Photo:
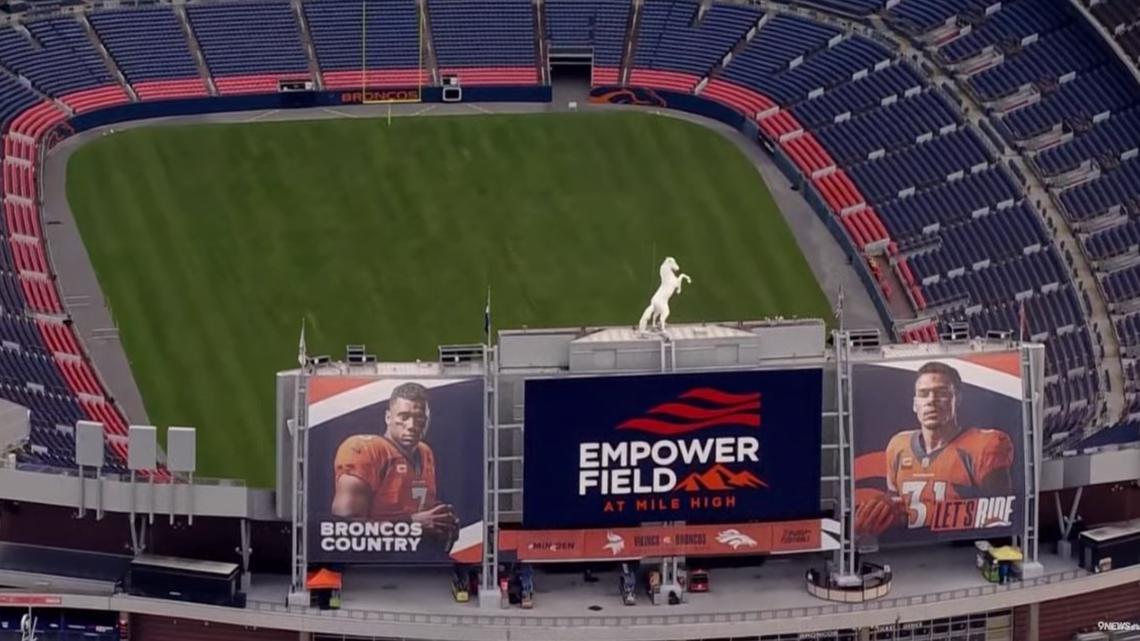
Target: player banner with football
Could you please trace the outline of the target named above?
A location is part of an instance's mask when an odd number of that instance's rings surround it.
[[[1018,352],[1004,352],[855,364],[852,369],[855,466],[855,533],[859,542],[918,543],[939,540],[997,538],[1021,533],[1024,516],[1023,389]]]
[[[659,521],[707,523],[808,518],[819,516],[821,435],[822,373],[819,369],[731,372],[527,380],[525,389],[524,526],[539,529],[631,525]]]
[[[483,379],[382,379],[374,377],[311,377],[308,389],[309,459],[308,480],[308,554],[310,562],[431,565],[478,560],[482,544]]]

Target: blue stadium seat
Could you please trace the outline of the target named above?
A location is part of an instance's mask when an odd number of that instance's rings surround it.
[[[359,70],[365,65],[370,69],[400,69],[415,68],[420,65],[420,14],[415,0],[402,0],[382,2],[369,2],[359,5],[338,0],[309,0],[303,5],[317,55],[322,71]]]
[[[211,75],[216,78],[307,73],[308,63],[301,39],[300,27],[289,3],[278,0],[262,0],[248,3],[196,4],[187,6],[187,14]]]
[[[529,0],[497,0],[493,2],[465,0],[428,0],[433,41],[441,68],[484,67],[536,67],[534,4]]]
[[[910,66],[905,64],[892,64],[871,73],[856,81],[839,85],[817,96],[798,102],[790,108],[800,122],[811,127],[817,127],[833,122],[836,117],[847,114],[857,114],[880,106],[883,100],[891,97],[902,98],[907,92],[920,90],[923,86],[922,80]]]
[[[544,4],[546,14],[547,34],[552,51],[565,50],[588,50],[593,52],[593,63],[595,67],[617,67],[621,61],[622,51],[631,5],[628,0],[547,0]]]
[[[650,0],[643,5],[634,58],[634,67],[638,69],[665,70],[704,76],[744,37],[748,30],[754,27],[762,14],[755,7],[721,4],[714,4],[697,23],[699,3],[692,0]]]
[[[195,78],[199,75],[189,47],[184,37],[177,18],[169,8],[153,8],[105,11],[92,13],[89,18],[98,35],[131,84],[151,80]]]
[[[979,27],[962,37],[954,40],[939,50],[945,60],[952,63],[961,61],[977,54],[987,47],[1005,42],[1017,41],[1034,34],[1044,34],[1060,27],[1071,19],[1071,13],[1066,6],[1059,4],[1044,4],[1030,0],[1002,3],[997,12],[986,18]]]
[[[833,41],[838,42],[842,40],[841,32],[836,28],[794,16],[776,15],[770,17],[743,51],[736,55],[724,69],[723,78],[763,93],[766,85],[776,75],[791,68],[799,60],[814,52],[824,49]]]
[[[30,37],[19,32],[13,27],[0,28],[0,63],[31,80],[37,87],[49,94],[59,97],[85,89],[106,85],[113,82],[108,69],[91,44],[81,25],[74,17],[60,17],[30,22],[25,25]]]

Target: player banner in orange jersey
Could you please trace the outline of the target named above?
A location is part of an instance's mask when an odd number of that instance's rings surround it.
[[[446,564],[482,548],[483,382],[481,378],[448,379],[440,378],[400,379],[369,377],[315,377],[309,380],[308,556],[311,563]]]
[[[1023,386],[1018,352],[990,352],[955,356],[854,364],[852,371],[856,493],[855,532],[860,541],[875,539],[884,544],[960,539],[996,538],[1020,533],[1024,518]]]

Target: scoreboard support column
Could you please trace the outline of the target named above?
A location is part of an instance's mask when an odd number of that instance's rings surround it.
[[[846,330],[833,331],[833,341],[836,357],[836,409],[838,442],[839,512],[835,515],[840,523],[840,545],[834,556],[834,568],[833,573],[836,583],[842,585],[853,578],[857,579],[859,573],[855,563],[857,554],[854,527],[854,498],[855,492],[852,399],[851,356],[851,344],[850,335]]]
[[[1038,524],[1043,418],[1042,408],[1043,402],[1044,348],[1041,344],[1023,344],[1020,348],[1021,377],[1023,389],[1022,411],[1023,437],[1025,445],[1024,482],[1025,491],[1023,529],[1020,535],[1020,546],[1024,557],[1021,573],[1023,578],[1039,577],[1044,571],[1038,559]]]
[[[478,601],[481,608],[501,608],[498,580],[498,561],[499,525],[501,512],[500,497],[500,459],[498,393],[498,370],[497,347],[484,344],[484,449],[486,453],[484,464],[483,552],[481,562],[481,582]]]
[[[307,475],[308,437],[307,362],[303,360],[295,378],[296,383],[292,423],[292,527],[291,584],[287,599],[289,605],[305,607],[310,605],[309,595],[306,585],[308,567],[307,532]]]
[[[249,519],[244,518],[239,520],[240,534],[240,546],[242,574],[241,581],[241,591],[248,593],[252,583],[252,578],[249,571],[250,557],[251,553],[250,534],[250,524]]]

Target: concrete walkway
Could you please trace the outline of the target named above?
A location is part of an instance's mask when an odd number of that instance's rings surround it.
[[[61,143],[48,154],[44,175],[44,214],[48,247],[59,281],[65,307],[73,319],[78,334],[104,382],[133,424],[148,424],[146,409],[119,337],[119,331],[96,276],[66,198],[66,167],[71,154],[84,144],[97,138],[137,127],[266,121],[292,121],[339,118],[385,118],[390,111],[387,105],[366,105],[287,110],[272,110],[173,117],[123,123],[86,131]],[[690,114],[656,109],[659,115],[679,118],[704,125],[730,139],[752,161],[789,225],[833,308],[841,285],[845,291],[845,325],[850,328],[876,328],[887,334],[869,295],[830,232],[766,154],[757,144],[722,123]],[[460,104],[400,104],[391,106],[392,117],[559,112],[569,112],[569,103],[576,100],[579,111],[624,110],[641,108],[588,104],[588,85],[583,82],[556,82],[553,102],[549,104],[519,103]]]

